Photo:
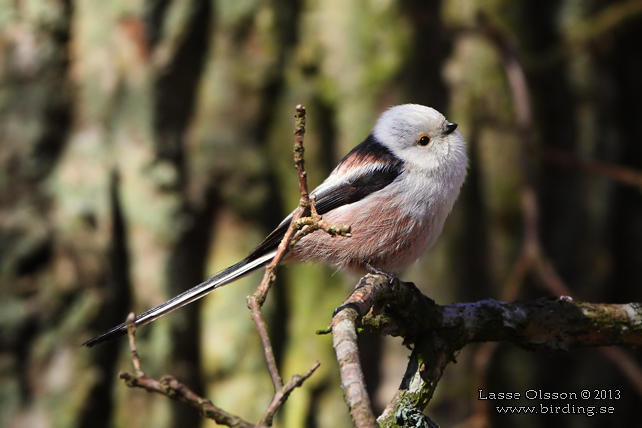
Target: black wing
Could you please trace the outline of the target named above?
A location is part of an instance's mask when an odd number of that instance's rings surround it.
[[[316,209],[319,214],[323,215],[341,206],[357,202],[369,195],[384,188],[394,181],[403,172],[403,162],[398,158],[386,147],[370,135],[366,140],[357,146],[341,160],[333,172],[333,175],[348,165],[363,173],[351,176],[346,173],[346,180],[335,186],[324,188],[323,184],[313,192],[316,198]],[[251,261],[276,249],[283,238],[289,226],[292,215],[290,214],[264,241],[251,252],[246,260]],[[362,168],[367,163],[375,166],[372,168]]]

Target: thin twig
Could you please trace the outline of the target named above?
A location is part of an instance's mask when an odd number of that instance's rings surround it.
[[[295,167],[298,173],[299,179],[300,201],[299,206],[303,208],[308,208],[310,203],[307,181],[307,173],[304,167],[304,146],[303,144],[305,131],[306,117],[306,109],[300,104],[296,106],[295,120],[296,118],[294,136],[295,134],[294,159]]]
[[[305,119],[306,109],[301,105],[296,105],[295,128],[294,162],[298,175],[300,196],[299,205],[293,214],[291,222],[277,249],[276,253],[271,263],[267,266],[261,283],[254,294],[248,298],[248,306],[250,310],[262,343],[267,365],[273,384],[275,395],[264,415],[261,422],[270,426],[275,413],[285,401],[294,388],[301,385],[316,369],[319,363],[315,364],[307,373],[302,376],[295,375],[289,383],[284,385],[276,363],[272,345],[268,335],[267,326],[261,314],[261,308],[276,277],[274,272],[291,247],[304,236],[318,230],[323,230],[333,236],[339,235],[350,236],[350,226],[335,226],[325,222],[317,212],[314,203],[314,196],[310,197],[307,182],[307,174],[304,167],[304,149]]]
[[[303,138],[305,131],[305,107],[297,104],[295,117],[296,121],[295,126],[295,133],[294,160],[299,179],[300,198],[299,205],[294,212],[290,226],[278,247],[275,256],[272,261],[266,268],[263,279],[256,293],[252,297],[257,301],[259,308],[264,304],[267,294],[275,279],[274,271],[288,251],[290,247],[289,243],[297,230],[295,223],[309,210],[310,205],[307,181],[307,173],[304,168],[304,155]]]
[[[282,390],[276,393],[261,419],[260,423],[268,426],[272,426],[273,419],[277,411],[285,402],[294,389],[301,386],[305,380],[307,380],[316,370],[321,364],[317,361],[307,372],[302,375],[293,375],[292,379],[288,383],[283,386]]]
[[[269,291],[276,278],[275,271],[278,266],[290,248],[289,243],[297,230],[295,223],[309,208],[309,200],[306,175],[303,156],[304,151],[303,144],[303,136],[305,132],[305,108],[298,104],[296,108],[295,141],[294,152],[295,166],[298,172],[301,197],[298,207],[295,211],[290,225],[278,247],[274,258],[266,268],[262,281],[254,294],[248,298],[248,305],[252,314],[252,318],[255,323],[262,343],[266,361],[276,395],[283,389],[282,379],[279,373],[270,339],[267,331],[267,327],[261,313],[261,308],[265,301]]]
[[[140,357],[137,351],[135,340],[135,336],[136,326],[135,321],[136,317],[135,313],[131,312],[126,319],[127,328],[129,343],[130,348],[132,357],[132,363],[134,367],[135,373],[138,378],[146,376],[141,367]]]
[[[309,197],[303,157],[303,136],[305,132],[305,108],[298,104],[296,111],[295,147],[294,151],[295,165],[298,172],[301,197],[299,206],[295,211],[290,225],[278,247],[275,257],[266,269],[263,279],[256,292],[248,298],[248,304],[261,339],[268,368],[275,390],[275,395],[264,413],[259,425],[254,425],[213,405],[209,400],[200,397],[172,376],[165,376],[159,381],[147,377],[142,370],[135,342],[135,314],[130,314],[127,319],[128,334],[133,363],[136,375],[121,371],[119,376],[128,386],[142,388],[186,403],[196,408],[206,417],[214,420],[219,424],[242,428],[265,428],[271,426],[276,412],[285,402],[294,389],[301,386],[316,370],[321,363],[317,362],[303,375],[294,375],[287,384],[283,385],[276,363],[266,324],[261,312],[261,308],[275,279],[274,271],[292,245],[294,236],[302,227],[318,230],[325,230],[328,234],[349,236],[349,226],[334,226],[324,222],[317,212]],[[303,224],[296,223],[301,218],[305,218]],[[303,217],[306,213],[311,213],[311,217]]]
[[[262,316],[258,301],[254,295],[248,298],[248,305],[251,310],[253,320],[255,324],[261,340],[267,365],[272,381],[275,393],[278,393],[283,387],[282,379],[279,373],[272,345],[268,333],[266,324]]]
[[[172,376],[165,376],[158,380],[146,376],[142,369],[139,355],[136,347],[135,336],[136,326],[134,323],[135,315],[131,312],[127,318],[128,335],[133,364],[135,371],[135,375],[124,371],[119,372],[119,378],[124,380],[127,387],[135,387],[144,389],[150,392],[161,394],[178,401],[181,401],[195,408],[205,417],[213,420],[218,424],[224,425],[237,428],[268,428],[264,425],[257,425],[250,423],[235,415],[229,413],[216,406],[209,400],[201,397],[195,393],[189,388]]]

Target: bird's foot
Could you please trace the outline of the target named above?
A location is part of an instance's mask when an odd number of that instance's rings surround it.
[[[385,271],[373,266],[368,263],[365,264],[366,269],[369,273],[374,274],[385,276],[393,290],[397,288],[396,286],[398,285],[400,281],[394,273],[388,272]]]

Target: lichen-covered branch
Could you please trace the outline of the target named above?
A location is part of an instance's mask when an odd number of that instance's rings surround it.
[[[370,424],[369,414],[363,407],[369,405],[359,364],[356,337],[352,337],[358,326],[364,330],[404,337],[406,345],[414,345],[409,364],[398,392],[378,420],[380,426],[396,426],[421,423],[431,427],[432,422],[423,416],[422,411],[430,400],[447,365],[455,360],[456,353],[470,342],[509,342],[531,350],[561,351],[590,346],[642,346],[642,303],[616,304],[598,304],[574,301],[570,298],[543,298],[526,301],[505,303],[490,299],[469,303],[459,303],[441,306],[422,294],[412,283],[398,283],[393,286],[384,275],[366,275],[352,294],[339,309],[332,322],[334,340],[341,371],[344,394],[356,426],[371,426],[366,424],[357,425],[358,417]]]
[[[533,350],[561,351],[590,346],[624,346],[637,347],[642,346],[642,303],[616,304],[599,304],[575,301],[565,298],[541,298],[527,301],[504,303],[489,299],[473,303],[447,305],[441,308],[443,315],[443,328],[453,327],[467,336],[469,342],[506,341]]]
[[[473,342],[509,342],[531,350],[561,351],[590,346],[621,346],[642,347],[642,303],[614,304],[605,304],[581,302],[568,298],[542,298],[525,301],[501,302],[491,299],[468,303],[457,303],[441,306],[424,296],[414,287],[406,285],[388,295],[386,303],[380,314],[368,313],[362,320],[362,328],[405,337],[407,343],[414,343],[436,334],[463,345]],[[379,287],[373,287],[371,292],[376,293]],[[410,293],[417,296],[399,295]],[[376,282],[386,282],[380,278]],[[379,306],[384,302],[378,301]]]

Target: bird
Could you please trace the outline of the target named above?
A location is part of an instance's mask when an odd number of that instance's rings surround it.
[[[314,232],[297,241],[284,259],[284,263],[303,262],[320,262],[340,270],[361,273],[372,269],[395,275],[415,261],[435,243],[464,183],[467,170],[466,142],[457,129],[458,125],[449,121],[435,109],[417,104],[404,104],[391,107],[381,114],[369,135],[343,158],[322,184],[312,191],[317,212],[327,223],[351,226],[351,237],[339,238],[320,231]],[[135,320],[136,327],[147,324],[172,311],[193,302],[214,290],[262,268],[269,264],[292,219],[291,213],[255,248],[242,260],[162,304],[138,315]],[[128,324],[122,323],[87,341],[83,345],[90,347],[126,334]]]

